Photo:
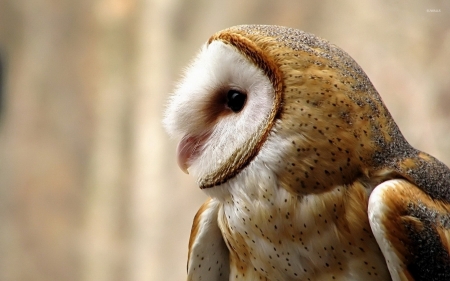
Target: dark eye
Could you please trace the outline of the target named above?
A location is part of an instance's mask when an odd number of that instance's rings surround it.
[[[244,106],[246,101],[247,95],[243,93],[236,90],[229,90],[227,94],[227,105],[233,112],[237,113],[241,111]]]

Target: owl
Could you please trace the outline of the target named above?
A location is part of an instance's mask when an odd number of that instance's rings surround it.
[[[368,77],[352,58],[336,46],[311,34],[294,29],[276,26],[246,25],[228,28],[211,36],[186,71],[182,80],[169,100],[164,121],[167,131],[179,141],[177,153],[179,167],[195,178],[199,187],[211,198],[200,207],[194,219],[189,242],[187,273],[189,281],[256,280],[282,281],[287,280],[450,280],[450,169],[434,157],[412,147],[404,138]]]

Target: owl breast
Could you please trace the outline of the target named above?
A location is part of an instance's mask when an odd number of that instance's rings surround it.
[[[330,191],[319,194],[296,196],[277,185],[277,178],[258,157],[251,166],[239,177],[224,185],[229,192],[229,196],[222,194],[218,220],[225,241],[230,251],[230,280],[390,280],[386,264],[370,229],[366,211],[368,192],[363,185],[356,183],[350,186],[338,186]],[[258,170],[258,174],[250,172],[254,168]],[[253,178],[258,177],[258,182]]]

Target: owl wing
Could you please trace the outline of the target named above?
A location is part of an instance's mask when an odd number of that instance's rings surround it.
[[[405,180],[398,179],[384,182],[376,187],[370,196],[368,210],[370,225],[375,237],[386,260],[393,281],[408,280],[424,280],[431,281],[450,280],[450,204],[434,200],[415,185]]]
[[[210,199],[201,206],[194,219],[189,242],[188,264],[187,266],[188,276],[187,281],[222,281],[229,280],[229,252],[218,225],[218,214],[219,204],[217,200]]]

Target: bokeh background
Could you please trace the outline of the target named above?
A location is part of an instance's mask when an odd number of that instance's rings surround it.
[[[155,280],[185,280],[187,247],[192,218],[205,197],[191,178],[180,171],[175,162],[175,141],[168,138],[161,125],[164,104],[183,68],[205,40],[214,32],[233,25],[251,23],[284,25],[301,29],[327,39],[347,51],[366,71],[410,143],[450,164],[450,1],[334,0],[310,1],[220,0],[0,0],[0,280],[134,281]]]

